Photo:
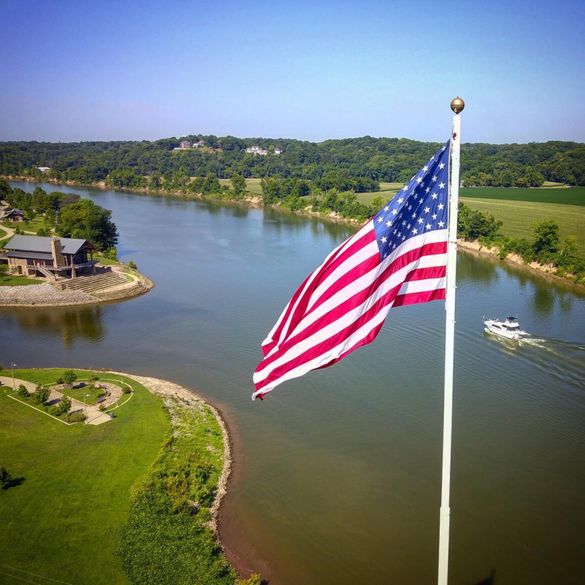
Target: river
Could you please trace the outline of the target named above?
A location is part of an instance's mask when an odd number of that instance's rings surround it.
[[[331,249],[349,234],[347,227],[270,211],[105,191],[42,184],[45,189],[76,192],[109,209],[120,232],[119,257],[133,262],[157,284],[152,292],[133,300],[90,308],[0,309],[0,360],[24,366],[106,367],[168,379],[199,391],[223,410],[234,438],[236,468],[221,516],[221,535],[229,552],[240,564],[261,570],[273,585],[378,583],[419,585],[436,581],[441,458],[444,303],[438,302],[393,310],[376,342],[334,366],[280,386],[264,401],[251,402],[251,374],[261,356],[259,345],[294,290]],[[494,574],[497,585],[585,583],[585,383],[585,297],[515,269],[459,253],[458,268],[450,571],[450,583],[475,585]],[[483,334],[482,316],[518,315],[522,327],[539,339],[521,346],[505,344]],[[30,191],[34,184],[13,183]]]

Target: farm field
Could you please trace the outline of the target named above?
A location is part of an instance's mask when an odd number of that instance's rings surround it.
[[[500,230],[502,234],[514,237],[532,239],[534,227],[539,223],[546,220],[555,220],[559,225],[562,240],[570,235],[577,237],[578,252],[581,256],[585,255],[585,206],[579,206],[516,200],[505,200],[481,198],[470,198],[466,197],[463,202],[471,208],[490,213],[503,222]]]
[[[488,187],[475,187],[473,188],[462,188],[459,195],[463,198],[484,199],[533,202],[538,203],[545,203],[562,204],[580,206],[585,206],[585,187],[555,188],[510,188]]]
[[[159,453],[164,438],[169,428],[169,422],[159,400],[138,383],[125,379],[135,391],[130,403],[117,410],[115,420],[99,426],[83,425],[67,426],[12,399],[0,388],[0,461],[15,478],[23,478],[22,483],[3,492],[0,499],[0,583],[61,583],[128,584],[117,550],[121,530],[128,516],[132,487],[146,474]],[[39,383],[53,382],[64,373],[62,369],[48,370],[14,370],[15,377]],[[87,377],[87,372],[77,371],[79,377]],[[111,376],[97,372],[104,381]]]

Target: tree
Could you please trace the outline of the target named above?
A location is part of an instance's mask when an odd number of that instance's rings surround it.
[[[64,382],[67,386],[72,386],[72,385],[77,379],[77,374],[71,369],[67,369],[64,373],[62,377]]]
[[[241,175],[233,175],[231,178],[232,187],[234,192],[234,197],[239,198],[244,196],[246,189],[246,183],[245,178]]]
[[[30,396],[30,394],[28,390],[24,384],[20,384],[18,388],[18,393],[20,397],[26,398]]]
[[[116,226],[111,220],[111,212],[97,205],[91,200],[85,199],[66,206],[61,210],[57,227],[57,231],[60,236],[85,239],[89,241],[100,251],[104,251],[114,247],[117,242],[118,235]]]
[[[71,400],[68,396],[63,396],[59,403],[58,408],[58,414],[67,414],[71,408]]]
[[[41,405],[45,403],[49,399],[50,393],[50,388],[42,386],[38,385],[35,392],[33,395],[33,399],[35,403]]]
[[[533,246],[534,253],[537,257],[558,252],[560,243],[559,224],[553,220],[546,220],[537,225],[534,231],[535,239]]]

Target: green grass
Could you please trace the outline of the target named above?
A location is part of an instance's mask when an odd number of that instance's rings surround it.
[[[0,464],[6,467],[14,477],[24,477],[23,483],[0,493],[0,583],[41,582],[37,575],[62,582],[107,585],[128,584],[117,549],[121,532],[127,520],[133,487],[143,478],[159,455],[162,442],[168,433],[169,420],[159,400],[138,383],[125,379],[135,390],[134,398],[125,406],[116,410],[116,419],[100,426],[84,425],[66,426],[10,398],[0,390]],[[29,380],[39,384],[50,384],[63,375],[64,369],[46,370],[15,370],[15,377]],[[100,380],[111,377],[99,371]],[[76,371],[79,377],[87,376],[87,372]],[[20,580],[8,575],[18,575]]]
[[[262,179],[258,178],[246,178],[246,189],[249,194],[256,196],[262,195],[261,182]],[[221,185],[227,186],[231,188],[232,184],[230,179],[219,179]]]
[[[538,203],[547,203],[562,204],[578,206],[585,206],[585,187],[559,188],[540,188],[536,189],[522,188],[474,187],[476,188],[462,188],[460,194],[462,198],[485,199],[513,201],[524,201]]]
[[[8,233],[8,232],[1,228],[0,229],[0,240],[5,239]]]
[[[58,391],[70,397],[78,400],[87,404],[96,404],[99,397],[103,396],[106,392],[104,390],[91,385],[79,388],[64,388]]]
[[[21,286],[35,284],[39,284],[44,281],[40,279],[31,278],[22,276],[17,276],[6,274],[0,274],[0,286]]]
[[[403,187],[403,183],[393,182],[395,183],[387,182],[380,182],[380,190],[373,192],[365,192],[356,194],[359,202],[366,204],[371,204],[374,198],[378,196],[382,197],[384,202],[388,201]]]
[[[503,222],[500,232],[504,235],[520,238],[533,239],[534,227],[539,223],[546,220],[554,220],[559,224],[561,237],[563,239],[570,235],[574,235],[577,239],[578,252],[581,256],[585,256],[585,207],[548,203],[477,198],[465,198],[464,203],[471,208],[490,213]]]

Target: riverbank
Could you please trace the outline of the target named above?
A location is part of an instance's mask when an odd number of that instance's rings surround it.
[[[460,251],[470,254],[489,259],[497,263],[503,263],[517,270],[524,271],[543,279],[552,284],[563,285],[570,287],[573,291],[581,294],[585,294],[585,284],[577,283],[572,280],[568,277],[562,277],[556,274],[556,268],[552,265],[543,265],[536,262],[526,264],[522,258],[516,254],[508,254],[505,259],[500,259],[500,249],[496,246],[484,246],[478,241],[467,241],[462,239],[458,239],[457,244]]]

